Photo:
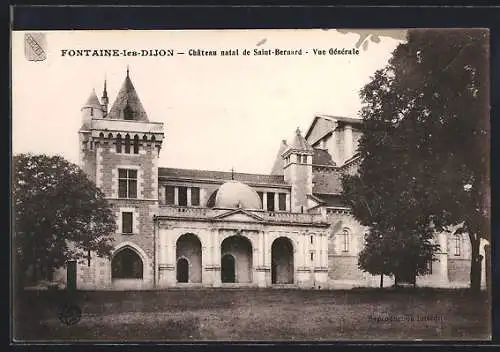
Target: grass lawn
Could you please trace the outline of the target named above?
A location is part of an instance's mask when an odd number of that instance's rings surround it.
[[[81,321],[73,325],[64,324],[58,318],[58,312],[65,299],[65,293],[43,292],[25,292],[17,298],[13,316],[14,338],[18,341],[76,340],[193,341],[199,340],[234,341],[271,341],[405,340],[420,339],[474,340],[490,338],[490,307],[485,293],[473,296],[466,291],[458,290],[408,289],[391,291],[372,289],[360,290],[328,291],[266,289],[177,289],[165,291],[120,292],[79,292],[75,300],[82,311]]]

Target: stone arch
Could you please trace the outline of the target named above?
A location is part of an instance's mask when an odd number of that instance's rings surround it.
[[[136,134],[133,139],[133,152],[134,154],[138,154],[139,152],[139,136]]]
[[[145,262],[138,251],[132,246],[125,245],[114,251],[111,261],[111,265],[112,271],[111,270],[112,279],[138,279],[143,280],[144,276]]]
[[[293,240],[286,236],[280,236],[275,238],[271,245],[271,279],[273,284],[294,284],[294,245]]]
[[[111,133],[108,134],[108,139],[113,139],[113,134]]]
[[[202,244],[200,239],[195,233],[185,233],[176,238],[176,276],[178,282],[201,283],[202,281]],[[179,260],[183,258],[186,259],[188,266],[188,270],[186,280],[182,277],[183,280],[179,281]]]
[[[104,138],[104,136],[105,136],[103,132],[102,131],[99,135],[100,138]]]
[[[221,256],[221,280],[223,283],[233,281],[228,279],[234,276],[234,283],[251,283],[253,279],[253,245],[251,239],[241,234],[235,234],[225,237],[222,241],[220,246]],[[228,254],[234,256],[234,275],[226,270],[222,265],[222,258]]]
[[[151,141],[153,142],[157,141],[156,140],[155,136],[153,135],[152,134]]]

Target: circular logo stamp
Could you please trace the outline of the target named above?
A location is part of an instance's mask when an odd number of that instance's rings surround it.
[[[67,325],[72,325],[76,324],[81,320],[82,312],[80,307],[76,305],[72,304],[65,304],[59,311],[58,316],[59,320],[63,323]]]

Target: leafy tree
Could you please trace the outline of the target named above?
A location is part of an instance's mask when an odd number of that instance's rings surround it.
[[[432,232],[443,231],[455,226],[458,232],[468,233],[472,246],[471,287],[478,290],[480,286],[481,264],[479,245],[481,238],[489,239],[490,200],[489,185],[489,103],[488,41],[487,32],[480,30],[409,30],[407,42],[398,46],[387,66],[376,72],[371,82],[366,85],[360,93],[364,104],[360,114],[364,120],[364,134],[360,142],[359,152],[363,159],[357,176],[344,176],[344,198],[353,208],[354,214],[363,224],[383,234],[392,228],[402,241],[396,248],[400,248],[412,238],[419,238],[422,243],[430,242]],[[422,258],[428,257],[428,246],[423,246]]]
[[[16,272],[21,281],[30,268],[33,280],[37,280],[37,272],[50,274],[51,270],[64,266],[68,260],[81,260],[88,256],[89,251],[94,252],[101,257],[109,256],[112,249],[112,235],[116,229],[115,217],[102,192],[90,181],[79,167],[58,156],[20,154],[13,157],[14,244],[16,253]]]

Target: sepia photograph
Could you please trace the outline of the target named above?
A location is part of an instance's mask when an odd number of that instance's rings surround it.
[[[22,343],[96,342],[319,341],[491,341],[490,43],[488,29],[341,29],[223,30],[133,30],[13,31],[11,46],[12,76],[12,199],[11,264],[13,342]]]

